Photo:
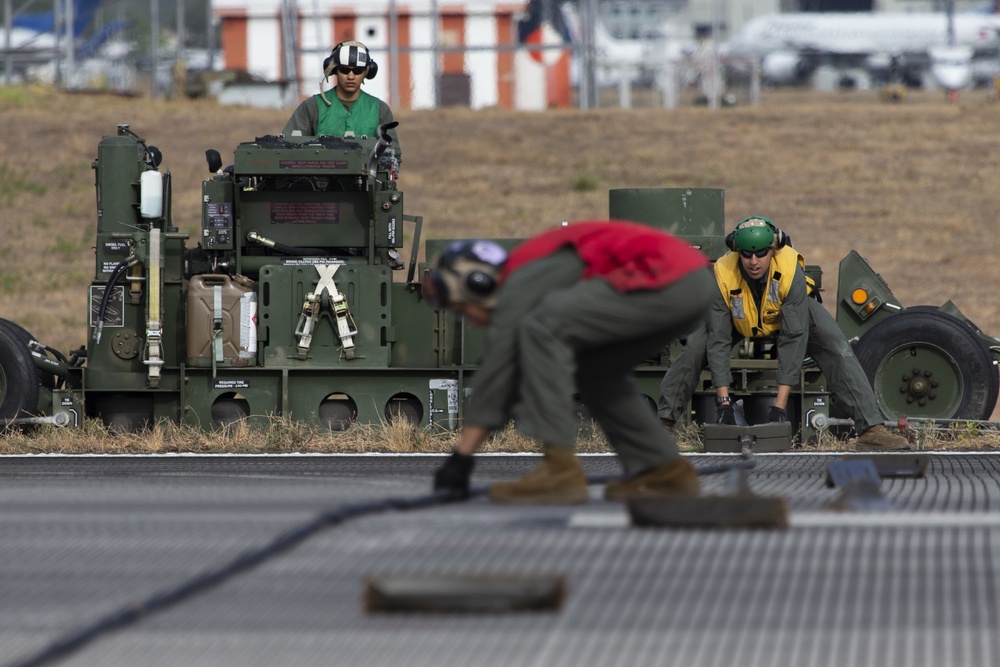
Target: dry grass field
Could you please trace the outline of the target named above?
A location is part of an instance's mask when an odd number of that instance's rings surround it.
[[[726,108],[555,110],[539,113],[457,109],[396,112],[404,157],[400,180],[409,213],[424,216],[424,237],[524,236],[566,220],[601,218],[608,215],[608,189],[627,187],[708,187],[725,189],[727,220],[733,224],[749,214],[765,215],[787,230],[810,264],[822,265],[830,303],[836,286],[838,261],[853,248],[868,259],[906,305],[939,304],[951,299],[986,332],[1000,335],[997,214],[1000,208],[1000,105],[991,91],[969,91],[954,105],[936,93],[916,93],[897,105],[881,102],[875,93],[814,94],[797,92],[764,92],[761,105]],[[196,232],[200,219],[200,183],[207,174],[203,151],[216,147],[226,158],[239,142],[279,132],[290,111],[221,107],[210,101],[164,101],[64,94],[42,89],[0,88],[0,225],[0,316],[19,322],[43,342],[65,351],[85,343],[86,288],[93,274],[95,213],[93,164],[99,140],[123,123],[161,149],[173,180],[174,223],[184,231]]]

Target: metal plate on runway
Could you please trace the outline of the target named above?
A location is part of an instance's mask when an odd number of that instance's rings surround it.
[[[761,455],[749,481],[756,493],[785,496],[790,506],[790,531],[641,529],[628,527],[623,507],[602,501],[595,485],[590,504],[567,507],[503,507],[482,499],[414,511],[377,513],[330,527],[238,576],[85,644],[57,664],[83,665],[413,665],[731,665],[988,665],[1000,662],[998,558],[1000,551],[1000,456],[993,454],[934,454],[924,477],[884,479],[880,488],[892,507],[889,512],[834,514],[819,511],[839,493],[825,484],[828,455]],[[218,567],[334,507],[391,496],[423,496],[442,457],[414,456],[165,457],[9,457],[0,460],[0,665],[20,664],[71,631]],[[559,573],[567,578],[567,597],[561,612],[365,615],[361,600],[366,575],[422,572],[475,575]],[[537,464],[530,456],[479,456],[473,483],[514,478]],[[588,475],[615,474],[619,468],[612,457],[584,457]],[[703,479],[708,493],[725,490],[724,474]],[[696,467],[737,457],[693,456]]]

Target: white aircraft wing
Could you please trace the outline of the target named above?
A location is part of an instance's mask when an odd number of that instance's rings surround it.
[[[949,20],[945,13],[902,14],[876,13],[837,14],[833,13],[792,13],[759,17],[747,22],[725,49],[731,55],[755,56],[761,59],[764,78],[775,84],[800,82],[820,63],[841,63],[847,66],[879,70],[904,64],[912,71],[929,69],[942,86],[953,89],[953,83],[964,80],[960,71],[963,67],[971,71],[971,56],[965,59],[964,54],[988,54],[994,57],[1000,47],[1000,16],[968,13],[952,15],[951,33],[953,44],[949,44]],[[934,49],[947,46],[962,47],[960,51],[935,56]],[[942,79],[938,72],[948,74]]]

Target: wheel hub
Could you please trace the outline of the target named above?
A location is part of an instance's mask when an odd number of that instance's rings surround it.
[[[924,406],[937,398],[936,390],[939,386],[939,382],[933,378],[933,371],[914,367],[911,373],[902,375],[902,383],[899,390],[908,404],[915,403],[920,406]]]

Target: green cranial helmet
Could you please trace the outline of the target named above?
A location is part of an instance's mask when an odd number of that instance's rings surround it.
[[[735,250],[742,251],[756,252],[774,246],[775,236],[775,226],[769,219],[758,216],[751,216],[741,221],[737,226],[734,233],[733,244]]]

